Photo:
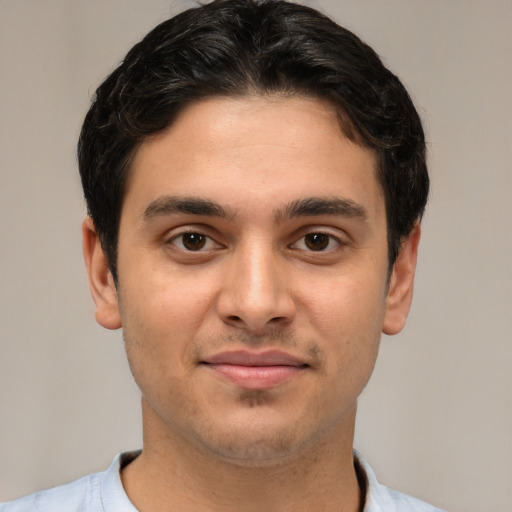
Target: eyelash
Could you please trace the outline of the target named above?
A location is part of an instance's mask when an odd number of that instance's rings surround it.
[[[318,231],[312,231],[302,235],[299,239],[289,246],[291,249],[314,253],[329,252],[334,250],[343,244],[338,237],[326,232]],[[188,231],[177,234],[166,242],[185,252],[195,253],[204,252],[221,247],[209,236],[199,231]],[[189,246],[187,247],[184,237],[190,236]],[[320,249],[315,251],[315,246]],[[194,248],[190,247],[195,244]],[[193,237],[197,237],[196,241]]]
[[[294,248],[308,252],[326,252],[334,250],[339,247],[342,243],[339,238],[329,233],[318,231],[311,231],[300,237],[297,241],[290,245],[291,248]],[[307,247],[296,247],[300,244]],[[312,246],[316,246],[319,250],[315,250]],[[309,240],[310,244],[308,244],[308,237],[312,237]],[[335,247],[331,247],[334,243]],[[326,242],[327,245],[323,244]]]
[[[199,231],[187,231],[178,234],[169,239],[167,243],[173,245],[177,247],[181,250],[185,252],[205,252],[214,248],[221,247],[211,237]],[[184,237],[188,235],[192,237],[197,236],[197,241],[189,240],[193,243],[198,243],[196,250],[185,246]],[[204,251],[205,245],[209,246],[213,245],[216,247],[209,247]],[[176,243],[181,240],[180,244]],[[200,244],[204,241],[203,245]]]

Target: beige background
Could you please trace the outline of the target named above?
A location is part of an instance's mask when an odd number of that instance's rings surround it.
[[[424,231],[415,301],[408,326],[402,335],[384,340],[374,378],[361,398],[356,443],[385,483],[454,511],[512,511],[512,321],[512,231],[512,122],[512,2],[508,0],[322,0],[315,4],[368,41],[410,88],[428,131],[433,191]],[[191,2],[116,0],[0,0],[0,501],[72,479],[107,466],[116,452],[141,446],[138,395],[125,364],[120,332],[106,332],[95,324],[81,256],[80,223],[84,213],[74,154],[77,134],[95,86],[149,28]]]

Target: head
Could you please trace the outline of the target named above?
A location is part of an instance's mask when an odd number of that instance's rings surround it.
[[[121,66],[101,85],[83,127],[80,143],[80,165],[90,216],[84,223],[84,251],[99,324],[112,329],[122,327],[130,367],[143,396],[144,452],[152,457],[165,450],[170,461],[184,445],[198,454],[247,465],[299,460],[306,452],[317,457],[321,445],[328,455],[332,444],[343,445],[350,463],[356,400],[374,369],[381,333],[394,334],[402,329],[410,306],[419,234],[417,223],[425,204],[427,185],[422,127],[405,89],[363,42],[314,10],[282,1],[224,0],[185,12],[157,27],[129,52]]]
[[[385,198],[389,269],[393,266],[403,241],[423,214],[428,194],[428,176],[426,167],[424,135],[419,117],[406,90],[396,76],[385,68],[376,53],[356,36],[317,11],[304,6],[278,0],[217,0],[206,5],[186,11],[156,27],[139,43],[132,48],[118,68],[100,85],[83,125],[78,150],[80,172],[89,213],[102,244],[113,278],[117,282],[117,248],[121,212],[133,159],[142,142],[168,128],[186,107],[200,100],[215,97],[309,97],[328,102],[336,111],[340,129],[349,140],[373,151],[376,157],[378,180]]]

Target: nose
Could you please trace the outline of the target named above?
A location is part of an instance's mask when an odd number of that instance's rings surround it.
[[[271,328],[288,325],[294,317],[296,307],[292,296],[284,267],[286,263],[272,249],[264,247],[246,247],[237,251],[226,263],[227,267],[218,301],[218,313],[224,323],[242,329],[251,334],[263,334]]]

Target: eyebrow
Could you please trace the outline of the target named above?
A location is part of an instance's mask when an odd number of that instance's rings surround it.
[[[354,218],[363,220],[367,220],[368,216],[366,208],[359,204],[349,199],[334,197],[336,198],[324,197],[310,197],[296,200],[277,211],[275,217],[276,224],[288,219],[310,216],[321,216],[325,215],[332,216],[341,216],[349,218]]]
[[[309,197],[294,201],[277,210],[275,214],[275,220],[277,224],[289,219],[311,216],[341,216],[349,218],[358,218],[365,221],[368,216],[367,211],[363,206],[349,199],[324,197]],[[215,202],[199,197],[186,197],[162,196],[149,203],[142,216],[145,222],[149,222],[159,217],[176,214],[183,214],[231,219],[235,217],[235,212]]]
[[[148,222],[162,216],[177,214],[186,214],[213,217],[230,218],[234,216],[233,212],[212,201],[196,197],[186,197],[162,196],[151,202],[144,211],[143,216],[143,221]]]

